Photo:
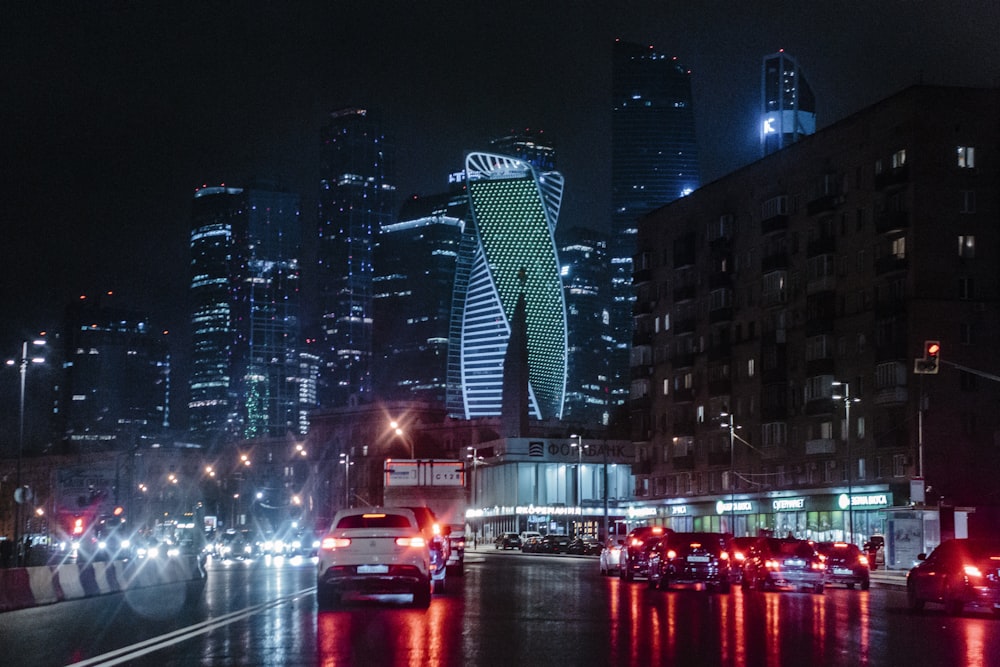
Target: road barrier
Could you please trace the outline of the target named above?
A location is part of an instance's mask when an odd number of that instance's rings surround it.
[[[90,563],[50,565],[34,567],[0,569],[0,612],[37,606],[158,585],[198,580],[205,576],[204,568],[196,557],[181,556],[162,559],[141,559],[125,561],[95,561]]]

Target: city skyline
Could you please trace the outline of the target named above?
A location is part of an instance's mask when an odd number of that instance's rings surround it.
[[[302,230],[313,244],[319,128],[331,111],[355,103],[382,109],[399,144],[399,194],[440,192],[469,152],[487,148],[489,138],[525,125],[552,135],[566,180],[562,225],[605,226],[610,218],[611,53],[614,37],[652,44],[691,68],[703,185],[756,159],[758,152],[759,69],[762,56],[784,47],[808,72],[818,100],[820,128],[916,82],[986,86],[1000,83],[1000,64],[987,39],[1000,30],[1000,8],[968,7],[961,13],[921,3],[790,8],[781,3],[760,1],[743,5],[737,18],[726,7],[700,8],[633,3],[538,6],[507,2],[510,11],[436,3],[393,8],[308,6],[289,12],[262,4],[235,16],[148,7],[70,8],[51,14],[45,7],[10,10],[3,79],[10,94],[0,125],[13,176],[5,180],[3,277],[0,281],[0,309],[10,314],[0,334],[6,359],[32,331],[59,323],[64,306],[77,296],[114,290],[121,305],[150,312],[152,326],[170,330],[177,351],[186,345],[188,231],[194,189],[270,176],[302,196]],[[3,396],[15,391],[14,380],[4,383]]]

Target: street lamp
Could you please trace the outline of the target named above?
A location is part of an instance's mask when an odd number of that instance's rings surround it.
[[[582,435],[572,434],[569,438],[576,438],[578,442],[570,444],[571,448],[576,447],[578,454],[577,478],[576,491],[576,503],[577,507],[582,507],[582,454],[583,450]]]
[[[847,459],[848,490],[847,499],[848,512],[847,533],[849,542],[854,543],[853,524],[853,465],[851,451],[851,430],[850,407],[852,402],[861,402],[858,398],[851,398],[849,382],[840,382],[834,381],[831,386],[844,388],[842,394],[833,393],[831,398],[835,400],[842,400],[845,407],[845,429],[843,435],[846,447]]]
[[[402,427],[397,421],[394,420],[390,422],[390,427],[394,432],[398,436],[404,440],[404,444],[408,445],[410,452],[410,458],[415,459],[414,442],[406,437],[406,433]]]
[[[349,476],[350,466],[353,465],[350,453],[340,453],[341,464],[345,466],[345,508],[350,508],[350,498],[351,498],[349,482]]]
[[[483,463],[485,459],[478,454],[479,448],[468,446],[467,450],[473,453],[467,455],[467,459],[471,459],[473,465],[472,480],[471,478],[472,503],[475,507],[478,501],[477,498],[477,486],[476,482],[478,466]]]
[[[19,364],[20,378],[19,427],[18,453],[16,470],[14,544],[16,549],[20,549],[20,505],[28,501],[22,486],[22,463],[24,444],[25,407],[25,394],[27,370],[29,363],[43,363],[44,359],[40,357],[28,357],[29,345],[40,347],[45,345],[46,341],[42,339],[36,339],[30,342],[26,340],[22,341],[20,356],[18,361],[8,360],[7,365]],[[19,554],[16,558],[20,560]]]
[[[735,487],[735,435],[734,414],[723,412],[720,417],[728,417],[728,427],[730,446],[730,475],[729,482],[731,494],[731,501],[730,505],[731,517],[731,524],[730,529],[734,537],[736,537],[736,530],[735,526],[736,522]]]

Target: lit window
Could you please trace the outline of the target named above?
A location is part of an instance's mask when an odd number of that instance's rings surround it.
[[[975,236],[971,235],[958,235],[958,253],[961,258],[973,258],[975,255]]]
[[[903,167],[906,163],[906,153],[905,148],[896,152],[892,156],[892,168],[897,169]]]
[[[959,168],[967,169],[971,169],[975,167],[975,148],[970,146],[957,146],[957,164]]]

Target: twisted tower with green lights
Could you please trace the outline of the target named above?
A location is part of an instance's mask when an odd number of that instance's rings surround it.
[[[466,157],[466,174],[470,205],[469,223],[475,242],[461,320],[461,388],[466,418],[501,415],[504,375],[504,362],[519,294],[524,293],[524,312],[527,338],[529,413],[537,419],[558,419],[562,416],[566,382],[566,313],[554,234],[562,198],[564,179],[558,172],[537,173],[529,163],[512,157],[486,153],[472,153]]]

